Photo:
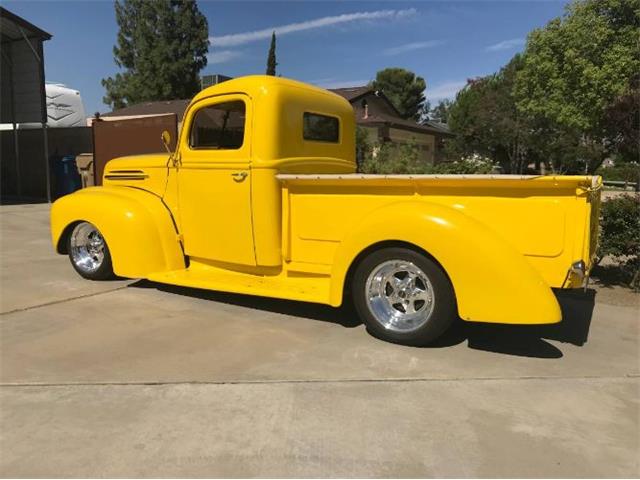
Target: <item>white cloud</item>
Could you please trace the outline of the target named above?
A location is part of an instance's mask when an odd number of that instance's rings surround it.
[[[403,18],[415,15],[418,12],[413,8],[397,10],[396,9],[358,12],[333,16],[328,16],[301,22],[271,27],[260,30],[232,34],[215,37],[210,37],[210,42],[215,46],[224,47],[237,46],[256,41],[270,38],[273,31],[278,35],[328,27],[334,25],[364,21],[380,20],[383,19],[390,20]]]
[[[219,51],[214,51],[207,54],[208,64],[216,64],[225,63],[239,57],[243,54],[239,51],[235,50],[221,50]]]
[[[453,81],[440,84],[432,88],[428,87],[426,91],[426,96],[429,101],[434,101],[446,99],[450,99],[454,98],[458,91],[465,87],[467,83],[466,81]]]
[[[430,40],[432,41],[415,42],[402,45],[385,49],[382,51],[383,55],[391,56],[401,54],[412,51],[423,49],[430,48],[444,44],[445,42],[441,40]]]
[[[490,52],[498,51],[507,50],[522,46],[525,44],[525,40],[522,38],[511,39],[502,41],[498,43],[491,45],[485,48],[485,51]]]

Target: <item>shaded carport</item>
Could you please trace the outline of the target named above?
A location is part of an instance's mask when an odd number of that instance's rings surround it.
[[[2,196],[22,200],[29,198],[51,198],[50,173],[48,160],[47,121],[43,48],[43,42],[52,38],[50,34],[0,6],[0,54],[1,58],[0,81],[0,123],[9,128],[0,132],[1,138],[1,156]],[[22,143],[20,137],[23,131],[28,132],[28,141]],[[36,134],[39,138],[34,142]]]

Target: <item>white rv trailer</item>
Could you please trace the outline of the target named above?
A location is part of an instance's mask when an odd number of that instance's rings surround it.
[[[47,124],[49,128],[60,128],[67,127],[86,126],[86,116],[81,96],[79,91],[69,88],[62,84],[52,83],[45,84],[47,111]]]
[[[47,128],[59,128],[87,126],[85,111],[80,93],[79,91],[69,88],[62,84],[58,83],[45,83],[47,115]],[[38,123],[23,123],[15,125],[17,129],[37,129],[42,128],[42,124]],[[0,130],[12,130],[12,124],[0,124]]]

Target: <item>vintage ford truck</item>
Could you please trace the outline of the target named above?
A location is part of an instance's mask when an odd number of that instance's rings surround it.
[[[326,90],[284,78],[251,76],[225,82],[199,92],[187,108],[175,152],[120,158],[107,163],[101,187],[87,188],[56,200],[51,211],[51,236],[57,253],[68,254],[74,268],[85,278],[96,280],[116,276],[147,279],[168,284],[341,306],[345,298],[351,300],[370,333],[396,343],[423,345],[440,336],[457,316],[465,321],[516,324],[547,324],[561,321],[561,312],[552,288],[577,288],[583,286],[593,260],[597,238],[600,178],[587,176],[439,175],[356,175],[354,109],[346,100]]]

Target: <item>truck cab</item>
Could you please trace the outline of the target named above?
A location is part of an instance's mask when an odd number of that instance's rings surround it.
[[[88,188],[57,200],[52,209],[52,239],[57,252],[69,255],[74,268],[89,280],[115,275],[199,288],[339,305],[351,298],[368,329],[383,339],[410,344],[426,344],[441,334],[456,316],[469,321],[535,324],[560,322],[560,310],[550,288],[569,288],[583,285],[595,250],[599,177],[453,176],[376,176],[355,174],[355,116],[348,101],[326,90],[292,80],[267,76],[249,76],[207,88],[195,96],[185,112],[176,150],[167,154],[126,157],[108,162],[101,187]]]

